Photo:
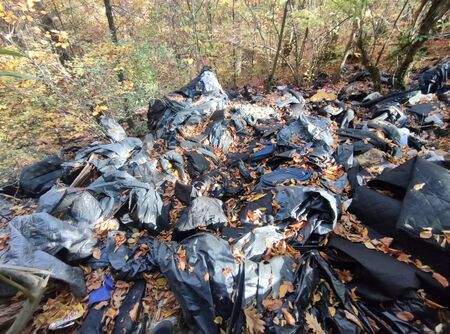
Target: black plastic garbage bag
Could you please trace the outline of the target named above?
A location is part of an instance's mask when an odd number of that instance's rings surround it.
[[[209,226],[214,229],[222,227],[227,221],[227,217],[222,208],[223,204],[221,200],[215,198],[203,197],[199,197],[194,199],[189,207],[185,209],[176,224],[175,229],[179,231],[186,231],[193,230],[199,227],[205,227]]]
[[[255,190],[258,191],[265,189],[272,188],[284,182],[292,180],[299,181],[304,181],[309,179],[312,174],[312,170],[306,170],[302,168],[289,167],[287,168],[280,168],[275,170],[271,173],[265,174],[261,176],[260,181]]]
[[[2,263],[13,265],[49,270],[52,278],[67,282],[71,287],[74,294],[81,297],[85,295],[86,291],[83,272],[80,268],[69,266],[56,257],[60,253],[65,261],[71,261],[83,259],[91,255],[97,240],[93,238],[90,230],[81,229],[67,223],[45,213],[35,213],[37,214],[17,217],[8,224],[10,240],[8,249],[0,253],[0,259]]]
[[[92,163],[99,171],[103,172],[113,171],[123,167],[134,151],[139,150],[142,146],[142,142],[139,138],[128,137],[119,142],[108,144],[101,144],[95,143],[84,149],[79,151],[73,161],[65,164],[66,168],[73,168],[77,165],[84,165],[90,156],[94,153],[102,157],[102,158],[93,159]]]
[[[140,182],[124,171],[117,171],[103,175],[93,182],[88,188],[89,191],[93,192],[98,199],[103,211],[104,218],[111,218],[124,204],[128,202],[128,209],[132,217],[138,224],[142,224],[151,230],[157,230],[157,218],[160,216],[162,208],[162,201],[160,196],[151,184]]]
[[[207,93],[211,93],[216,92],[227,95],[218,81],[212,69],[208,66],[204,66],[201,70],[198,76],[186,85],[175,92],[179,92],[186,96],[191,98],[197,95],[201,95]]]
[[[167,173],[172,174],[177,170],[179,174],[182,179],[186,178],[185,177],[184,164],[184,160],[182,156],[177,151],[173,150],[171,150],[162,155],[160,160],[161,164],[161,166]]]
[[[306,116],[302,113],[298,118],[287,127],[279,131],[277,135],[277,139],[278,145],[284,146],[297,149],[302,149],[304,154],[304,150],[312,146],[323,146],[328,152],[332,153],[331,147],[334,141],[329,130],[329,126],[330,120],[327,118],[322,118],[311,116]]]
[[[63,170],[61,166],[64,161],[56,156],[50,156],[30,166],[24,168],[20,175],[19,184],[21,190],[26,194],[33,197],[37,197],[49,190],[62,175]]]
[[[124,140],[127,137],[124,129],[115,121],[111,118],[106,117],[102,117],[101,119],[101,123],[106,133],[106,134],[112,141],[117,142]]]
[[[144,280],[137,280],[134,284],[130,289],[127,295],[123,301],[119,309],[119,312],[115,320],[113,334],[129,334],[134,333],[134,331],[137,327],[138,323],[139,315],[142,309],[142,299],[145,293],[146,284]]]
[[[292,219],[296,221],[303,219],[307,220],[307,225],[300,231],[302,238],[302,243],[305,243],[312,234],[325,235],[332,231],[337,220],[338,212],[337,202],[335,197],[322,189],[297,186],[289,186],[285,187],[276,187],[275,201],[281,206],[275,217],[276,220],[281,220]]]
[[[276,244],[285,238],[281,230],[275,226],[265,226],[263,227],[258,227],[247,233],[237,240],[233,245],[235,247],[241,251],[245,255],[246,259],[257,262],[261,261],[264,254],[269,246]]]
[[[220,122],[216,122],[218,123],[215,123],[210,132],[208,138],[210,142],[214,147],[219,148],[225,153],[227,153],[230,147],[233,143],[234,142],[233,138],[228,130],[227,126]]]
[[[319,303],[313,305],[309,312],[314,315],[327,331],[334,330],[339,333],[363,333],[361,332],[375,333],[361,309],[351,299],[349,292],[344,285],[336,276],[329,266],[319,254],[316,249],[307,253],[302,256],[302,263],[299,269],[296,283],[295,302],[299,312],[303,313],[311,303],[313,296],[317,289],[321,297]],[[340,304],[334,316],[330,314],[327,304],[329,299],[327,295],[332,292]],[[362,328],[347,318],[344,312],[348,312],[357,318]],[[329,284],[325,286],[321,285],[323,280]]]
[[[444,231],[450,230],[450,223],[448,216],[450,209],[450,175],[448,170],[434,163],[418,158],[413,158],[402,165],[384,172],[378,177],[368,183],[371,188],[365,186],[357,188],[349,211],[355,214],[365,224],[385,235],[390,236],[410,253],[448,277],[450,276],[450,268],[440,260],[449,256],[449,247],[441,245],[444,238]],[[420,237],[423,232],[437,236],[435,237]],[[393,196],[387,196],[389,192]]]
[[[175,137],[178,127],[185,125],[194,125],[201,122],[213,114],[214,112],[226,109],[228,98],[217,79],[213,71],[209,67],[204,67],[201,71],[199,75],[188,84],[175,92],[181,94],[188,99],[184,101],[180,101],[167,96],[162,100],[157,100],[152,103],[149,108],[148,119],[150,129],[157,129],[157,138],[171,138]],[[196,99],[194,104],[193,98]]]
[[[275,109],[268,107],[260,107],[252,105],[242,104],[235,104],[233,111],[237,114],[241,116],[249,126],[255,126],[258,121],[267,119],[272,117],[276,115]]]
[[[163,275],[168,279],[170,286],[182,308],[185,321],[195,333],[219,333],[219,329],[213,320],[219,315],[225,320],[229,318],[233,307],[232,295],[239,269],[234,258],[226,241],[206,233],[201,233],[188,238],[177,244],[167,244],[157,243],[153,245],[152,253],[158,264]],[[186,262],[182,264],[178,255],[179,247],[186,253]],[[204,279],[206,274],[209,279]]]
[[[293,282],[295,269],[294,261],[291,257],[285,256],[276,256],[267,261],[254,262],[246,259],[245,267],[244,305],[248,307],[256,301],[258,307],[262,312],[262,302],[270,295],[275,299],[280,297],[280,286],[285,282]]]
[[[88,191],[80,190],[71,188],[57,187],[55,186],[39,198],[37,212],[45,212],[58,217],[67,221],[74,221],[78,227],[82,227],[94,231],[95,225],[103,215],[103,211],[99,201]]]
[[[425,94],[434,93],[439,89],[443,87],[448,79],[450,75],[450,61],[439,65],[424,72],[420,74],[419,81],[421,92]]]
[[[337,236],[332,236],[327,246],[327,254],[332,263],[335,268],[350,269],[353,274],[353,278],[347,287],[351,289],[356,287],[359,295],[363,297],[367,301],[375,303],[394,301],[411,291],[419,289],[424,289],[435,300],[446,304],[450,297],[450,291],[446,290],[433,278],[431,273],[425,272],[419,269],[413,264],[407,264],[399,261],[394,257],[375,250],[369,249],[364,245],[359,243],[355,243]]]
[[[185,153],[188,159],[188,162],[187,169],[192,179],[193,178],[194,179],[206,172],[210,170],[211,166],[209,162],[205,157],[203,154],[198,153],[194,151],[193,151]]]

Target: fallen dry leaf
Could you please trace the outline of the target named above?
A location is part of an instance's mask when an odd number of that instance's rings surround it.
[[[101,251],[100,249],[96,247],[97,248],[94,248],[92,255],[95,259],[100,259],[101,257]]]
[[[427,229],[420,232],[420,238],[425,239],[430,239],[432,236],[432,231],[429,229]]]
[[[0,234],[0,250],[2,250],[6,248],[8,244],[9,238],[10,237],[6,234],[2,234],[1,236]]]
[[[124,281],[120,280],[119,280],[115,282],[115,287],[119,289],[126,289],[130,287],[130,284]]]
[[[125,233],[118,233],[114,235],[115,241],[116,241],[115,246],[114,252],[116,252],[126,241],[126,237]]]
[[[183,271],[186,269],[187,263],[186,252],[180,247],[177,254],[178,254],[179,262],[179,268],[182,272]]]
[[[134,322],[135,321],[137,321],[139,315],[140,307],[140,302],[137,302],[129,312],[130,319]]]
[[[339,279],[340,280],[345,283],[346,283],[350,282],[353,278],[353,277],[349,270],[343,270],[335,269],[335,271]]]
[[[332,316],[333,318],[336,313],[336,308],[332,306],[329,306],[328,309],[331,316]]]
[[[375,321],[375,320],[369,317],[367,317],[368,321],[369,321],[370,325],[376,333],[377,332],[381,329],[380,328]]]
[[[429,307],[433,309],[445,309],[446,307],[435,302],[429,299],[425,298],[425,304]]]
[[[413,186],[413,190],[416,191],[423,189],[423,188],[425,185],[425,183],[420,183],[418,184],[417,184]]]
[[[308,312],[306,312],[305,315],[306,324],[307,324],[309,330],[310,330],[315,334],[325,334],[325,332],[322,328],[316,317]]]
[[[95,309],[98,310],[99,310],[108,305],[110,303],[107,301],[103,301],[94,306]]]
[[[363,327],[358,318],[354,315],[348,311],[346,310],[344,310],[345,315],[347,319],[353,322],[354,322],[362,331]]]
[[[432,276],[433,278],[439,282],[442,286],[447,287],[449,286],[449,282],[448,281],[445,277],[440,274],[436,272],[434,272]]]
[[[265,309],[271,312],[281,308],[283,303],[282,300],[278,299],[266,299],[262,301],[262,304]]]
[[[282,308],[282,312],[285,319],[288,324],[292,326],[295,326],[296,322],[295,319],[289,312],[286,308]]]
[[[291,293],[295,290],[294,289],[292,282],[286,281],[284,281],[283,284],[280,285],[279,293],[279,297],[282,298],[284,298],[285,297],[287,293]]]
[[[263,334],[265,330],[265,323],[262,318],[262,315],[252,306],[244,309],[244,313],[246,318],[246,323],[247,333],[252,334]]]
[[[209,273],[205,273],[204,277],[204,281],[209,281]]]
[[[411,313],[407,311],[402,311],[395,313],[396,317],[404,321],[408,322],[413,320],[414,319],[414,315]]]

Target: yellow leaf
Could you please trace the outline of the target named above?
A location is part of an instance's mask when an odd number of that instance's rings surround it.
[[[353,322],[354,322],[362,331],[363,327],[358,318],[354,315],[346,310],[344,310],[345,315],[347,319]]]
[[[221,325],[223,321],[223,318],[221,316],[217,316],[214,320],[214,323],[218,325]]]
[[[426,229],[420,232],[420,238],[425,239],[430,239],[432,236],[432,231],[428,229]]]
[[[329,306],[328,309],[331,316],[334,317],[335,313],[336,315],[336,311],[335,307]]]
[[[163,287],[167,285],[167,280],[164,278],[158,278],[156,281],[156,285],[160,286],[158,287]]]
[[[376,249],[376,248],[370,241],[366,241],[365,243],[364,241],[364,244],[367,248],[372,249]]]
[[[262,198],[263,197],[267,195],[263,193],[264,194],[256,193],[258,194],[254,194],[254,195],[249,197],[248,200],[250,202],[252,202]]]
[[[425,185],[425,183],[422,183],[414,185],[413,190],[417,191],[422,189]]]

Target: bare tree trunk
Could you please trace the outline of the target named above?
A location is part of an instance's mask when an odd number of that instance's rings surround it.
[[[290,3],[291,0],[287,0],[284,9],[281,26],[278,40],[278,44],[276,53],[271,72],[270,73],[266,83],[266,90],[270,89],[273,82],[276,69],[278,60],[280,53],[282,45],[284,29],[285,29],[286,21],[288,10]]]
[[[238,30],[236,25],[235,6],[235,0],[233,0],[232,7],[233,34],[235,39],[233,45],[233,83],[234,87],[237,87],[237,80],[241,73],[241,68],[242,62],[241,60],[242,56],[242,52],[240,48],[241,47],[240,42],[240,38],[238,35]]]
[[[335,82],[339,81],[343,69],[345,65],[351,49],[353,45],[358,29],[359,23],[356,19],[353,23],[352,30],[348,41],[345,48],[343,57],[341,62],[338,68],[336,68],[333,78],[334,82]]]
[[[307,26],[305,30],[304,39],[303,37],[302,43],[300,49],[298,63],[299,66],[297,75],[298,77],[297,79],[300,83],[301,79],[301,73],[300,75],[301,65],[303,60],[303,56],[306,48],[306,44],[309,36],[309,26]]]
[[[112,12],[112,9],[111,5],[110,0],[104,0],[104,2],[105,10],[108,22],[109,30],[110,30],[111,38],[112,42],[117,45],[118,43],[117,32]]]
[[[431,8],[430,7],[420,23],[417,34],[411,43],[407,46],[404,57],[402,62],[398,68],[395,74],[397,87],[403,87],[405,78],[408,71],[412,63],[417,52],[424,44],[428,39],[429,32],[438,20],[443,17],[450,8],[450,1],[432,0]]]
[[[412,22],[412,26],[413,28],[416,27],[419,18],[424,8],[428,2],[428,0],[422,0],[419,5],[419,6],[414,13]]]
[[[202,62],[203,64],[203,59],[201,51],[199,38],[198,33],[196,16],[195,11],[191,4],[189,0],[186,0],[186,1],[191,18],[193,26],[193,30],[194,32],[196,45],[197,55],[197,60],[199,60],[199,58]]]
[[[361,52],[361,56],[362,62],[365,68],[369,71],[375,90],[379,91],[381,87],[381,77],[380,72],[377,66],[373,65],[370,58],[368,53],[364,45],[364,44],[363,21],[359,20],[359,34],[357,41],[357,45]]]
[[[112,41],[116,46],[118,45],[117,28],[116,28],[112,11],[110,0],[104,0],[105,11],[106,13],[107,19]],[[124,99],[124,109],[126,116],[127,114],[126,121],[127,123],[130,128],[134,128],[134,122],[131,115],[128,115],[128,99],[126,96]],[[121,84],[124,85],[125,78],[124,74],[122,70],[118,70],[118,79]]]
[[[118,45],[117,30],[114,21],[110,0],[104,0],[105,11],[106,13],[107,19],[112,41],[116,46]],[[120,70],[118,73],[118,78],[120,82],[124,82],[124,76],[123,71]]]

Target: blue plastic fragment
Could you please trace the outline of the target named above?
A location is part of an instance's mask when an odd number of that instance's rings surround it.
[[[109,300],[111,297],[111,292],[114,288],[114,284],[109,276],[105,276],[104,283],[101,287],[97,289],[92,291],[89,296],[88,306],[89,305],[99,302]]]

